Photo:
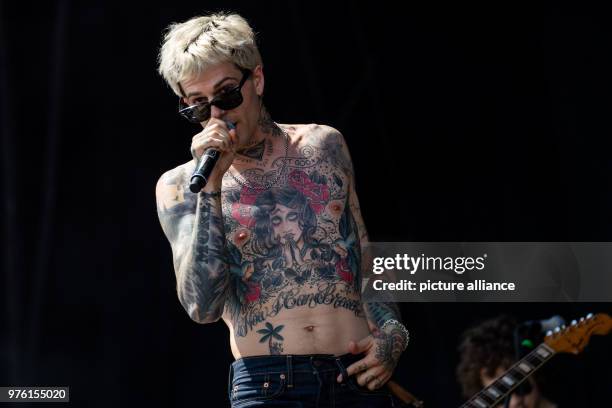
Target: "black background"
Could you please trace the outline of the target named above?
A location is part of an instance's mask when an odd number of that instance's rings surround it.
[[[362,211],[373,241],[612,241],[611,153],[611,10],[581,3],[520,5],[514,3],[405,5],[401,11],[397,3],[275,2],[187,2],[168,4],[53,1],[36,4],[22,1],[0,3],[0,129],[2,136],[3,312],[1,316],[0,385],[70,385],[72,406],[106,407],[161,404],[180,407],[225,405],[230,353],[226,327],[220,322],[202,327],[190,321],[177,300],[170,251],[156,217],[154,187],[161,173],[189,160],[190,137],[198,130],[176,115],[177,100],[155,71],[162,30],[170,23],[220,9],[240,12],[257,30],[266,73],[266,104],[275,121],[283,123],[325,123],[343,132],[354,160]],[[458,335],[471,324],[505,311],[524,319],[543,318],[559,313],[570,319],[592,312],[610,311],[610,304],[480,304],[402,304],[403,317],[414,338],[395,374],[400,383],[426,401],[428,407],[455,407],[461,401],[454,373]],[[605,407],[612,382],[610,337],[597,337],[579,357],[560,356],[551,365],[559,377],[556,395],[562,407]]]

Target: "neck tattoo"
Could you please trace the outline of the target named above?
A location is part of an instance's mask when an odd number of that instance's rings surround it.
[[[262,104],[258,121],[258,126],[262,133],[267,134],[271,134],[274,136],[278,136],[282,135],[282,131],[272,119],[266,108]]]
[[[260,161],[240,157],[242,161],[249,164],[255,164],[256,167],[249,169],[245,169],[248,174],[251,170],[255,170],[260,179],[253,184],[243,175],[238,176],[233,174],[232,169],[228,170],[228,174],[233,178],[235,182],[244,187],[252,189],[269,189],[279,181],[281,176],[284,174],[287,162],[289,143],[289,135],[279,127],[276,123],[272,122],[273,131],[269,133],[267,137],[263,140],[264,144],[264,153],[265,157]],[[273,136],[279,136],[284,138],[284,155],[275,160],[280,160],[280,167],[275,171],[270,172],[270,175],[264,175],[263,169],[267,166],[270,159],[273,154],[274,147],[273,140]]]
[[[266,167],[268,164],[273,154],[274,139],[283,136],[283,132],[275,122],[274,122],[263,104],[261,107],[257,126],[259,131],[264,135],[263,139],[247,146],[237,152],[238,156],[236,157],[240,162],[254,165],[258,167]]]
[[[246,158],[261,161],[263,157],[266,145],[265,140],[261,140],[260,142],[252,146],[246,148],[236,152],[240,155]]]

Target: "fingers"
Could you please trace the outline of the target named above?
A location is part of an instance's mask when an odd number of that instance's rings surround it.
[[[289,242],[287,242],[284,246],[283,254],[285,261],[285,266],[290,267],[294,266],[293,265],[292,259],[290,255],[290,251]],[[277,239],[280,243],[280,234],[277,238]]]
[[[355,363],[347,368],[347,374],[350,376],[354,374],[357,382],[360,386],[364,386],[371,390],[379,388],[387,382],[391,376],[391,373],[383,366],[376,361],[367,361],[364,359]],[[337,382],[342,382],[344,378],[341,373],[337,378]]]
[[[382,377],[385,373],[385,368],[381,366],[374,366],[363,372],[357,374],[356,379],[357,383],[361,386],[366,386],[370,389],[376,389],[381,385]]]
[[[371,346],[374,338],[370,335],[358,342],[350,341],[348,348],[350,353],[354,354],[358,354],[368,350]],[[365,370],[372,365],[373,361],[367,357],[366,357],[354,363],[347,368],[347,373],[349,377],[354,374]],[[342,373],[337,378],[337,382],[342,382]]]
[[[207,148],[213,148],[225,152],[234,152],[236,136],[235,130],[228,132],[225,123],[214,122],[209,124],[203,131],[195,135],[192,139],[191,150],[192,154],[195,158],[199,158]]]
[[[383,374],[375,378],[370,382],[367,384],[367,388],[372,391],[379,388],[383,386],[388,382],[391,377],[391,375],[387,374]]]
[[[366,371],[369,368],[373,366],[375,362],[367,357],[364,358],[350,365],[347,369],[347,375],[349,376]]]

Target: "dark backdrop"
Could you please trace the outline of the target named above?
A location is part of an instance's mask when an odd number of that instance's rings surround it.
[[[161,403],[167,406],[223,406],[231,356],[224,323],[200,326],[190,321],[177,300],[169,246],[163,235],[155,213],[154,186],[161,173],[189,159],[190,138],[198,129],[181,121],[176,112],[177,100],[156,73],[156,55],[165,26],[208,11],[233,10],[243,14],[257,30],[266,73],[266,103],[276,122],[330,124],[344,133],[354,160],[363,213],[373,241],[611,241],[612,212],[610,144],[611,39],[610,10],[581,3],[528,5],[493,2],[487,5],[406,5],[400,10],[397,3],[275,2],[182,2],[159,7],[148,3],[53,1],[36,4],[12,1],[0,3],[0,122],[2,138],[2,260],[3,282],[0,349],[1,385],[70,385],[73,406],[109,407]],[[398,369],[397,379],[433,407],[458,407],[461,398],[454,376],[458,336],[467,326],[504,311],[523,319],[537,319],[560,313],[570,319],[591,311],[610,311],[610,304],[402,304],[404,319],[414,338]],[[566,357],[554,362],[565,406],[606,406],[604,391],[612,387],[610,338],[599,337],[578,358]]]

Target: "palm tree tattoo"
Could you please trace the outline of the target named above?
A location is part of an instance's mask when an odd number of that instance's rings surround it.
[[[264,336],[258,342],[263,343],[268,339],[268,343],[270,354],[275,355],[281,354],[283,351],[282,342],[284,339],[279,333],[284,327],[284,325],[279,325],[275,329],[273,325],[268,322],[265,322],[266,328],[258,330],[256,331]],[[279,341],[272,341],[277,340]]]

